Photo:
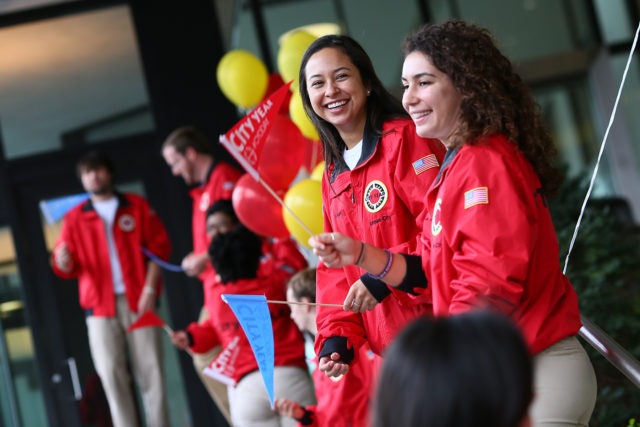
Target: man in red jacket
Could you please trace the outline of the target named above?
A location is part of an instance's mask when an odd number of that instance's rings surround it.
[[[193,250],[182,259],[182,266],[189,277],[197,277],[206,288],[216,282],[216,273],[211,265],[207,252],[210,240],[206,230],[206,214],[209,207],[217,201],[223,199],[231,199],[233,189],[242,172],[228,164],[213,157],[208,139],[193,126],[183,126],[174,130],[165,140],[162,147],[162,155],[174,176],[180,176],[191,189],[189,193],[193,201],[192,224]],[[194,355],[193,359],[195,370],[222,414],[231,423],[226,386],[213,380],[202,373],[222,349],[219,345],[206,352]],[[203,306],[200,315],[199,322],[206,322],[210,315]]]
[[[95,368],[102,382],[109,403],[114,427],[137,426],[137,415],[129,379],[126,352],[128,347],[133,372],[141,392],[148,426],[168,426],[168,420],[164,381],[162,373],[162,355],[159,328],[142,328],[127,334],[126,329],[143,313],[154,308],[161,293],[160,267],[145,257],[142,247],[163,259],[167,259],[171,249],[167,233],[161,221],[143,197],[137,195],[117,193],[114,188],[114,166],[111,160],[102,153],[90,152],[78,161],[77,170],[83,186],[90,196],[88,200],[68,212],[64,218],[61,231],[52,255],[53,271],[62,278],[78,278],[80,304],[85,311],[90,348]]]

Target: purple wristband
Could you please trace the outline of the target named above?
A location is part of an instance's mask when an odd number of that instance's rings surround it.
[[[380,280],[381,280],[387,275],[390,270],[392,263],[393,259],[393,255],[389,250],[385,249],[384,250],[384,251],[387,255],[387,259],[386,264],[383,269],[380,273],[376,275],[371,273],[366,273],[371,277],[375,279]]]

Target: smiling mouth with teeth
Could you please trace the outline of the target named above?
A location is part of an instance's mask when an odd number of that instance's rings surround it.
[[[346,101],[339,101],[337,102],[331,103],[327,105],[327,108],[331,109],[339,107],[346,104],[348,102]]]

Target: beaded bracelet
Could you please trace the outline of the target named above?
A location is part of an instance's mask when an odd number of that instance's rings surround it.
[[[377,274],[367,273],[369,276],[373,278],[378,280],[382,280],[389,272],[391,268],[393,260],[393,255],[389,250],[385,249],[384,250],[384,251],[387,255],[387,259],[386,264],[383,269],[381,273]]]

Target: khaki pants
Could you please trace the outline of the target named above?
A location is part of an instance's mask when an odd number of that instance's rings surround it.
[[[587,426],[595,405],[597,390],[596,377],[591,363],[586,352],[576,337],[569,337],[551,346],[534,357],[534,383],[535,395],[531,410],[533,427],[550,427]]]
[[[235,387],[229,387],[229,399],[234,427],[297,427],[297,421],[288,417],[280,416],[271,408],[265,386],[260,371],[255,371],[245,376]],[[284,398],[295,401],[304,406],[316,403],[313,384],[307,370],[298,367],[278,366],[274,370],[274,392],[276,398]]]
[[[127,334],[126,329],[136,318],[136,314],[129,310],[126,297],[122,295],[116,298],[116,317],[100,317],[90,316],[86,318],[91,354],[95,368],[100,378],[108,401],[114,427],[129,427],[138,425],[135,405],[127,367],[127,347],[130,358],[131,368],[142,397],[147,427],[169,427],[162,364],[161,330],[154,327],[139,328]]]
[[[214,360],[222,349],[220,345],[205,353],[193,353],[193,364],[197,374],[221,413],[230,425],[232,425],[229,404],[228,394],[226,385],[203,374],[203,370]],[[198,321],[199,324],[208,319],[209,315],[204,306],[201,310]]]

